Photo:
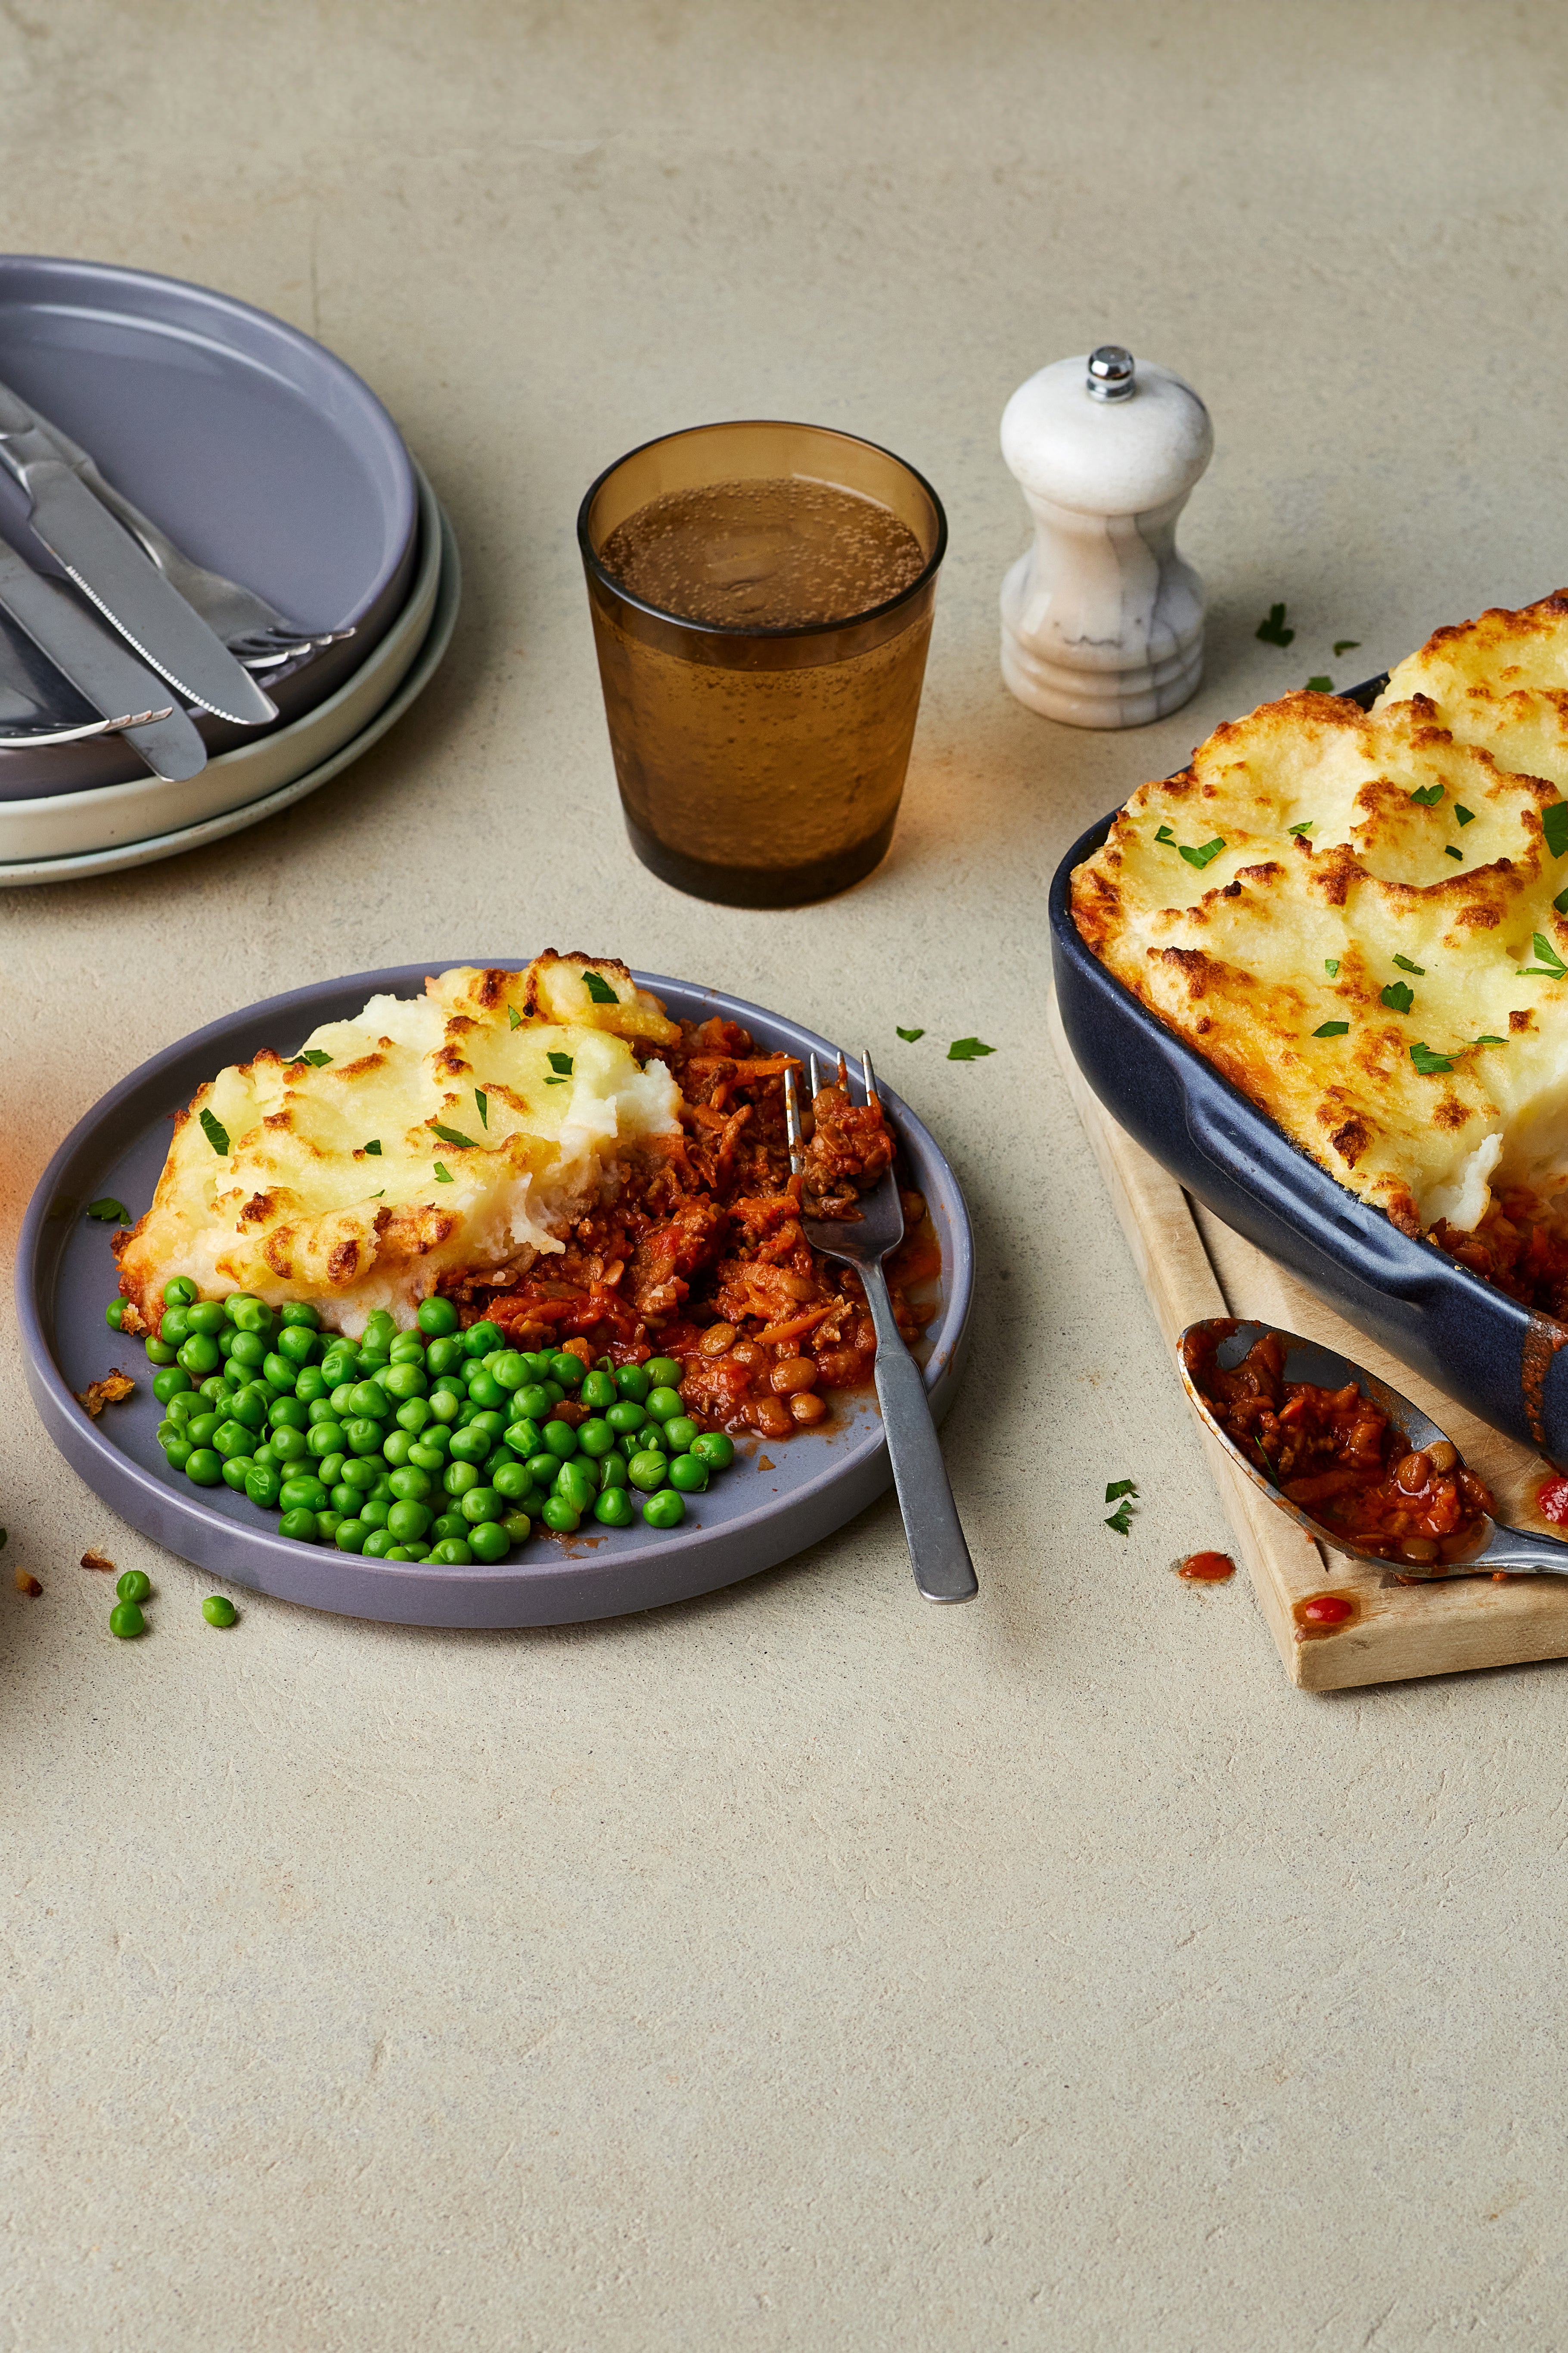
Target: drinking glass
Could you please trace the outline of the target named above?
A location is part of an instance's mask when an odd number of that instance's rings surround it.
[[[891,839],[919,706],[947,521],[933,489],[910,467],[880,447],[833,429],[784,422],[750,421],[688,428],[641,446],[608,467],[584,496],[577,521],[611,743],[628,837],[639,859],[661,879],[699,898],[742,906],[778,907],[820,900],[858,881],[882,859]],[[880,504],[913,533],[924,563],[909,586],[869,609],[778,628],[696,620],[642,600],[605,565],[601,551],[618,525],[664,493],[784,478],[832,486]]]

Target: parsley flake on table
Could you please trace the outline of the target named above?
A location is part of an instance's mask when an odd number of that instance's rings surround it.
[[[129,1210],[115,1197],[103,1197],[88,1205],[85,1215],[100,1222],[127,1224],[132,1221]]]
[[[227,1132],[209,1109],[204,1109],[200,1114],[200,1124],[215,1154],[225,1155],[230,1151],[230,1139]]]
[[[896,1027],[896,1034],[905,1042],[915,1042],[925,1035],[924,1028],[909,1028]]]
[[[1106,1518],[1104,1525],[1121,1535],[1127,1536],[1130,1533],[1131,1515],[1133,1507],[1131,1500],[1125,1499],[1117,1505],[1116,1511]]]
[[[1178,853],[1187,862],[1197,869],[1202,870],[1225,849],[1226,845],[1223,838],[1215,837],[1205,844],[1197,846],[1178,845]]]
[[[1331,679],[1321,674],[1309,678],[1306,683],[1306,691],[1332,693],[1333,690]]]
[[[322,1068],[331,1064],[334,1057],[321,1050],[303,1050],[292,1059],[295,1065],[305,1064],[314,1068]]]
[[[1396,954],[1392,957],[1397,968],[1418,976],[1426,976],[1426,968],[1415,964],[1402,955]]]
[[[1380,993],[1380,1000],[1386,1009],[1401,1014],[1408,1014],[1413,1007],[1414,996],[1412,991],[1405,982],[1387,985]]]
[[[1535,965],[1522,968],[1519,976],[1534,976],[1560,979],[1568,975],[1568,969],[1545,936],[1538,932],[1532,935],[1533,951],[1540,961]]]
[[[1324,971],[1330,978],[1337,977],[1342,961],[1338,958],[1328,958],[1324,960]]]
[[[1417,1041],[1410,1047],[1411,1058],[1416,1071],[1423,1075],[1450,1072],[1454,1066],[1451,1059],[1431,1050],[1423,1042]]]
[[[592,1001],[597,1005],[618,1004],[622,1001],[597,971],[584,970],[583,977]]]
[[[561,1051],[550,1050],[547,1055],[552,1070],[562,1078],[570,1077],[574,1071],[574,1060],[572,1056]]]
[[[512,1031],[522,1026],[521,1017],[514,1007],[509,1005],[508,1009],[510,1026]]]
[[[1542,830],[1548,848],[1555,858],[1568,854],[1568,802],[1559,801],[1547,808],[1542,814]]]
[[[1259,624],[1255,634],[1259,640],[1286,648],[1293,641],[1295,630],[1285,627],[1287,607],[1281,602],[1272,605],[1265,620]]]
[[[474,1092],[476,1103],[479,1115],[481,1125],[488,1130],[488,1096],[484,1090],[476,1088]]]
[[[1311,832],[1315,827],[1316,820],[1302,820],[1291,824],[1288,828],[1288,833],[1292,836],[1304,836]]]
[[[437,1181],[451,1184],[454,1180],[450,1173],[441,1162],[437,1161],[434,1166],[434,1172]]]
[[[472,1149],[478,1148],[474,1141],[461,1133],[433,1120],[430,1124],[435,1134],[441,1141],[460,1148]]]
[[[1105,1491],[1105,1502],[1116,1504],[1117,1508],[1103,1524],[1124,1537],[1130,1533],[1131,1515],[1138,1492],[1136,1482],[1128,1478],[1108,1482]]]
[[[1105,1490],[1104,1502],[1111,1504],[1123,1496],[1136,1497],[1138,1493],[1136,1482],[1129,1479],[1108,1482]]]
[[[996,1050],[973,1037],[953,1040],[949,1047],[947,1060],[958,1061],[970,1061],[994,1053]]]
[[[1347,1021],[1327,1021],[1311,1033],[1315,1039],[1323,1039],[1347,1035],[1350,1026]]]
[[[382,1156],[383,1147],[380,1139],[374,1139],[366,1142],[363,1149],[367,1155],[374,1156]]]
[[[1362,641],[1345,639],[1333,641],[1332,651],[1336,658],[1350,650],[1358,649]]]
[[[1440,783],[1435,783],[1429,786],[1415,788],[1407,797],[1412,803],[1428,807],[1436,806],[1444,797],[1444,788]]]
[[[1475,813],[1461,805],[1456,804],[1454,813],[1457,821],[1462,828],[1474,820]]]

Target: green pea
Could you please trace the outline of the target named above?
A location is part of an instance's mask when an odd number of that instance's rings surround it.
[[[514,1509],[506,1514],[500,1525],[507,1535],[511,1545],[519,1546],[528,1542],[532,1533],[532,1523],[527,1512]]]
[[[592,1417],[580,1425],[577,1431],[579,1449],[584,1454],[595,1459],[607,1455],[615,1450],[617,1433],[603,1417]]]
[[[531,1418],[524,1417],[511,1421],[504,1433],[504,1442],[518,1455],[523,1459],[539,1451],[542,1443],[541,1425]]]
[[[466,1539],[468,1524],[458,1510],[454,1508],[437,1515],[428,1533],[433,1543],[451,1538]]]
[[[399,1498],[424,1503],[432,1492],[432,1480],[422,1469],[410,1465],[392,1472],[389,1482],[393,1493]]]
[[[406,1399],[399,1404],[395,1417],[397,1426],[412,1437],[421,1431],[431,1419],[431,1410],[426,1398],[423,1395],[416,1395]]]
[[[274,1430],[269,1441],[275,1461],[280,1464],[296,1462],[306,1459],[308,1452],[306,1435],[293,1427],[286,1425]]]
[[[192,1385],[189,1374],[177,1365],[162,1367],[153,1376],[152,1386],[153,1397],[161,1405],[165,1404],[176,1394],[189,1390]]]
[[[490,1368],[491,1377],[510,1395],[521,1388],[530,1380],[530,1368],[521,1354],[514,1350],[505,1350],[500,1353]]]
[[[211,1442],[214,1449],[223,1460],[243,1455],[248,1458],[254,1442],[253,1433],[237,1420],[230,1419],[222,1422],[213,1435]]]
[[[381,1383],[387,1396],[400,1404],[409,1400],[423,1400],[430,1385],[422,1365],[394,1361],[381,1377]]]
[[[430,1338],[443,1338],[457,1333],[459,1319],[458,1310],[448,1299],[433,1295],[422,1301],[416,1312],[416,1320],[419,1329]]]
[[[553,1401],[541,1383],[531,1383],[523,1386],[514,1396],[512,1411],[542,1423],[549,1419]]]
[[[259,1369],[268,1352],[265,1339],[258,1334],[239,1331],[233,1335],[228,1353],[230,1361],[250,1369]]]
[[[357,1456],[379,1454],[384,1440],[383,1425],[378,1420],[361,1416],[350,1419],[342,1429],[345,1450]]]
[[[169,1344],[150,1334],[143,1342],[144,1351],[149,1360],[156,1366],[163,1366],[174,1364],[176,1360],[177,1351]]]
[[[189,1335],[177,1350],[177,1360],[187,1373],[197,1377],[208,1376],[216,1372],[222,1360],[216,1340],[204,1334],[195,1333]],[[148,1353],[153,1353],[150,1344]]]
[[[331,1509],[345,1517],[356,1516],[361,1498],[359,1490],[344,1482],[341,1477],[330,1488],[329,1502]]]
[[[132,1569],[122,1573],[118,1578],[115,1590],[119,1599],[125,1601],[142,1602],[151,1597],[153,1588],[150,1577],[143,1571]]]
[[[626,1365],[616,1368],[614,1377],[621,1398],[641,1403],[646,1398],[653,1384],[643,1367],[633,1365]]]
[[[432,1547],[429,1556],[430,1561],[442,1566],[470,1565],[473,1556],[469,1544],[461,1538],[447,1536],[437,1542]]]
[[[275,1318],[272,1309],[263,1302],[247,1294],[234,1294],[226,1303],[229,1320],[237,1329],[251,1335],[265,1335],[273,1328]]]
[[[363,1547],[363,1555],[372,1557],[384,1557],[392,1549],[395,1541],[385,1526],[372,1529],[365,1537]]]
[[[358,1509],[358,1516],[369,1527],[384,1529],[391,1507],[390,1501],[372,1496],[363,1499]]]
[[[684,1368],[677,1360],[668,1356],[658,1356],[648,1359],[643,1367],[652,1388],[680,1388],[684,1376]]]
[[[710,1474],[707,1465],[698,1457],[689,1452],[683,1452],[671,1459],[668,1469],[668,1478],[671,1487],[682,1493],[701,1493],[707,1489]]]
[[[210,1404],[218,1405],[226,1402],[228,1393],[227,1385],[222,1377],[216,1373],[209,1376],[198,1384],[200,1393]]]
[[[463,1428],[457,1430],[451,1439],[449,1450],[452,1461],[464,1463],[480,1462],[488,1458],[491,1444],[489,1433],[470,1428]]]
[[[510,1402],[510,1393],[491,1375],[482,1369],[468,1382],[468,1400],[483,1410],[491,1410],[506,1408]]]
[[[373,1487],[382,1474],[378,1461],[372,1456],[364,1458],[353,1457],[344,1461],[342,1476],[343,1483],[367,1493]]]
[[[682,1414],[668,1420],[664,1426],[664,1438],[667,1448],[672,1454],[688,1452],[700,1432],[700,1425],[688,1415]]]
[[[634,1524],[637,1510],[625,1488],[611,1485],[601,1492],[593,1506],[595,1520],[609,1527],[623,1528]]]
[[[307,1444],[309,1451],[319,1460],[344,1451],[342,1426],[332,1419],[314,1424],[307,1434]]]
[[[184,1310],[189,1332],[214,1338],[224,1328],[227,1319],[222,1301],[207,1300],[187,1304]]]
[[[390,1361],[388,1351],[383,1347],[374,1346],[367,1341],[358,1351],[358,1359],[361,1377],[368,1379],[375,1377],[386,1368]]]
[[[407,1462],[413,1441],[406,1431],[395,1428],[384,1439],[382,1448],[383,1459],[395,1468],[400,1468]]]
[[[245,1479],[245,1492],[251,1502],[261,1508],[274,1508],[278,1503],[281,1483],[278,1471],[273,1467],[254,1463]]]
[[[542,1450],[529,1458],[524,1466],[529,1475],[531,1484],[542,1490],[549,1490],[560,1468],[560,1458]]]
[[[171,1306],[164,1309],[159,1322],[159,1336],[169,1345],[177,1348],[189,1337],[191,1329],[187,1309],[182,1306]]]
[[[566,1390],[574,1392],[582,1386],[588,1369],[579,1356],[573,1352],[563,1351],[550,1356],[549,1377],[555,1378]]]
[[[203,1618],[207,1624],[222,1630],[231,1627],[236,1623],[237,1613],[232,1601],[221,1595],[213,1595],[205,1599],[201,1606]]]
[[[268,1422],[273,1429],[289,1427],[302,1431],[310,1426],[310,1407],[290,1395],[276,1398],[268,1410]]]
[[[329,1493],[322,1482],[313,1476],[301,1474],[289,1477],[282,1482],[279,1499],[279,1506],[286,1514],[302,1507],[314,1513],[329,1508]]]
[[[492,1487],[482,1485],[468,1491],[460,1499],[460,1509],[465,1519],[471,1524],[500,1520],[504,1508],[504,1501]]]
[[[432,1474],[445,1469],[447,1458],[444,1450],[432,1444],[416,1442],[409,1447],[406,1460],[408,1465]]]
[[[185,1276],[174,1276],[164,1284],[162,1299],[165,1304],[185,1306],[196,1302],[200,1298],[199,1287],[193,1279]]]
[[[292,1541],[312,1544],[318,1540],[319,1532],[315,1512],[308,1507],[298,1507],[285,1512],[279,1522],[279,1531],[281,1535]]]
[[[358,1383],[352,1390],[349,1401],[351,1416],[384,1420],[391,1419],[392,1408],[385,1389],[376,1380]]]
[[[111,1633],[121,1639],[132,1639],[141,1635],[145,1630],[145,1620],[141,1608],[133,1601],[120,1601],[112,1608],[110,1614],[110,1626]]]
[[[223,1463],[222,1478],[225,1484],[237,1493],[245,1493],[247,1480],[256,1467],[252,1458],[242,1453],[226,1458]]]
[[[313,1304],[303,1302],[284,1303],[279,1311],[279,1321],[284,1325],[302,1328],[313,1332],[320,1328],[320,1314]],[[376,1321],[373,1315],[371,1322]]]
[[[541,1385],[543,1388],[552,1407],[564,1400],[566,1391],[560,1382],[552,1378],[545,1378]]]
[[[623,1398],[607,1409],[603,1418],[605,1423],[618,1437],[638,1431],[644,1427],[648,1418],[641,1402],[628,1398]]]
[[[562,1463],[551,1491],[570,1504],[580,1514],[588,1509],[598,1493],[598,1481],[595,1472],[585,1461],[578,1459]]]
[[[292,1392],[297,1379],[299,1367],[274,1351],[269,1351],[264,1359],[262,1368],[265,1377],[280,1391]]]
[[[438,1390],[432,1393],[427,1400],[433,1423],[447,1429],[457,1422],[463,1409],[463,1401],[447,1390]]]
[[[731,1466],[736,1455],[733,1440],[724,1432],[703,1432],[690,1441],[689,1450],[706,1464],[711,1472],[721,1472]]]
[[[359,1377],[359,1355],[352,1346],[338,1343],[330,1347],[321,1360],[321,1370],[331,1389],[342,1384],[354,1382]]]
[[[219,1331],[216,1336],[216,1343],[221,1361],[220,1369],[226,1370],[235,1342],[239,1335],[226,1328]]]
[[[253,1450],[253,1459],[258,1465],[272,1468],[278,1468],[277,1458],[269,1440],[256,1446]]]
[[[172,1469],[178,1471],[185,1468],[192,1453],[195,1450],[188,1438],[175,1436],[166,1440],[159,1440],[166,1459]]]
[[[581,1401],[599,1413],[617,1400],[617,1392],[612,1376],[603,1371],[596,1370],[589,1373],[583,1382],[580,1394]]]
[[[193,1417],[187,1423],[185,1434],[196,1447],[208,1446],[216,1431],[226,1418],[209,1408],[205,1412]]]
[[[563,1498],[552,1494],[548,1496],[541,1506],[540,1516],[545,1525],[553,1532],[566,1535],[574,1534],[580,1525],[581,1514]]]
[[[678,1390],[668,1386],[658,1386],[651,1390],[646,1402],[647,1414],[661,1424],[683,1415],[684,1410],[683,1403]]]
[[[449,1464],[443,1476],[442,1484],[445,1493],[455,1499],[458,1499],[482,1484],[480,1472],[472,1462],[460,1459]]]
[[[204,1487],[216,1486],[222,1476],[222,1458],[211,1446],[196,1446],[189,1455],[184,1465],[185,1475],[195,1483]]]
[[[401,1498],[388,1508],[387,1530],[398,1544],[417,1543],[428,1531],[433,1516],[426,1504],[415,1497]]]
[[[316,1512],[318,1539],[323,1543],[335,1542],[335,1533],[340,1522],[341,1514],[331,1507],[327,1507]]]
[[[668,1459],[661,1451],[645,1450],[633,1456],[627,1465],[629,1483],[645,1492],[651,1493],[662,1487],[665,1482],[668,1468]]]
[[[476,1524],[468,1528],[467,1541],[473,1559],[486,1565],[495,1565],[505,1559],[511,1547],[511,1540],[502,1522],[498,1519]]]
[[[647,1496],[642,1506],[644,1521],[649,1525],[660,1530],[671,1529],[680,1525],[685,1515],[685,1504],[680,1494],[672,1488],[665,1487]]]
[[[299,1398],[310,1404],[327,1401],[331,1385],[328,1383],[320,1366],[311,1365],[302,1367],[297,1377],[294,1393]]]
[[[362,1518],[346,1516],[340,1521],[333,1541],[337,1547],[348,1553],[362,1553],[370,1530]]]
[[[328,1488],[334,1488],[341,1481],[343,1468],[348,1458],[339,1451],[319,1458],[317,1465],[317,1474]]]
[[[408,1332],[400,1332],[391,1344],[390,1359],[393,1364],[412,1363],[423,1366],[426,1354],[426,1342],[423,1335],[416,1330]]]
[[[384,1307],[372,1310],[367,1316],[362,1339],[365,1342],[375,1340],[388,1346],[397,1335],[396,1321],[390,1311]]]
[[[115,1298],[106,1304],[105,1319],[109,1328],[117,1332],[121,1330],[125,1307],[129,1303],[122,1298]]]
[[[530,1493],[533,1483],[524,1463],[513,1457],[501,1462],[490,1475],[490,1482],[497,1493],[509,1501],[519,1501]]]
[[[552,1419],[545,1424],[542,1433],[543,1450],[563,1460],[574,1456],[579,1451],[578,1432],[568,1422]]]
[[[442,1335],[432,1339],[426,1351],[426,1368],[433,1378],[455,1374],[457,1368],[466,1361],[466,1355],[460,1338]]]
[[[183,1425],[190,1419],[207,1409],[207,1401],[189,1387],[188,1382],[184,1389],[175,1392],[163,1401],[165,1417]]]
[[[417,1543],[412,1546],[395,1543],[390,1544],[382,1556],[391,1562],[420,1561],[427,1557],[426,1548]]]
[[[487,1320],[475,1324],[461,1336],[465,1354],[469,1357],[481,1359],[492,1350],[503,1345],[505,1337],[494,1324]]]
[[[601,1459],[597,1466],[601,1491],[612,1487],[624,1489],[629,1484],[626,1459],[617,1451]]]
[[[336,1410],[330,1397],[323,1396],[305,1401],[306,1427],[310,1428],[323,1424],[340,1425],[349,1417]]]

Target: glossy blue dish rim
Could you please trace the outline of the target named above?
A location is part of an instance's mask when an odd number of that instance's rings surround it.
[[[864,1402],[826,1435],[807,1432],[777,1447],[776,1486],[748,1507],[735,1471],[710,1488],[693,1525],[673,1532],[588,1530],[566,1546],[543,1538],[507,1563],[450,1567],[383,1561],[286,1539],[239,1498],[195,1489],[164,1467],[149,1436],[161,1410],[142,1395],[108,1411],[106,1427],[86,1416],[58,1359],[76,1356],[81,1385],[102,1371],[103,1307],[115,1284],[107,1248],[87,1299],[75,1262],[86,1232],[82,1204],[105,1189],[119,1152],[134,1151],[145,1165],[131,1200],[149,1197],[167,1145],[167,1120],[217,1068],[360,1009],[373,994],[422,995],[426,975],[464,963],[518,970],[527,958],[452,957],[344,976],[248,1006],[180,1039],[142,1065],[96,1103],[60,1145],[33,1191],[21,1232],[15,1289],[28,1388],[49,1437],[89,1486],[134,1527],[188,1561],[237,1585],[342,1614],[403,1624],[487,1628],[582,1622],[697,1597],[773,1567],[843,1525],[890,1485],[890,1470],[875,1404]],[[959,1183],[927,1128],[889,1088],[879,1090],[915,1183],[927,1196],[942,1251],[942,1305],[931,1327],[923,1376],[938,1419],[951,1404],[967,1355],[974,1272],[973,1234]],[[679,1018],[734,1018],[773,1050],[837,1058],[837,1047],[796,1024],[741,999],[657,975],[633,974]]]
[[[1405,1236],[1382,1213],[1346,1189],[1121,983],[1085,945],[1072,919],[1071,872],[1104,843],[1115,811],[1084,832],[1058,864],[1048,896],[1053,975],[1062,1023],[1076,1060],[1097,1096],[1121,1125],[1188,1190],[1229,1226],[1318,1289],[1349,1321],[1488,1423],[1568,1466],[1568,1350],[1557,1355],[1562,1331],[1424,1240]],[[1348,698],[1366,708],[1387,682],[1384,676],[1351,691]]]

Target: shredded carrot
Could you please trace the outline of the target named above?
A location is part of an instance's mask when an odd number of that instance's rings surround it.
[[[840,1303],[834,1301],[826,1305],[786,1322],[770,1325],[755,1335],[759,1345],[775,1345],[801,1337],[839,1309]]]

